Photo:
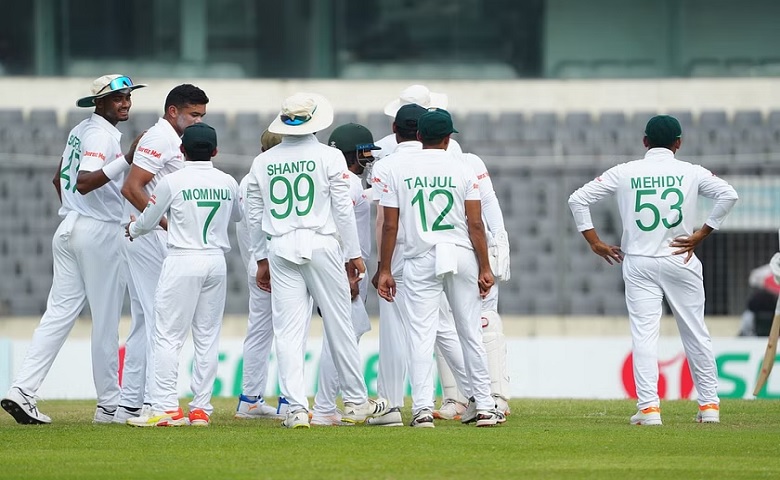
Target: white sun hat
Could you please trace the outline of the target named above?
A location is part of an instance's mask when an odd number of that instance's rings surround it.
[[[77,102],[77,107],[91,107],[95,105],[95,100],[109,95],[118,91],[126,90],[131,91],[138,88],[146,87],[146,84],[134,84],[131,79],[127,76],[119,74],[112,74],[108,75],[104,75],[94,80],[90,88],[91,95],[80,98]]]
[[[283,101],[279,115],[273,121],[268,128],[269,132],[285,135],[302,135],[314,133],[324,130],[334,122],[334,112],[331,103],[322,95],[311,93],[296,93]]]
[[[384,113],[389,116],[394,118],[401,106],[409,104],[416,104],[426,108],[435,108],[446,109],[448,104],[448,98],[446,94],[432,92],[426,87],[422,85],[411,85],[401,92],[398,99],[392,101],[387,104],[384,109]]]

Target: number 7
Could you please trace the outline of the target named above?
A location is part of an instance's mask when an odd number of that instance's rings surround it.
[[[213,209],[209,213],[205,221],[202,233],[203,239],[204,244],[208,244],[207,239],[207,234],[208,228],[215,215],[221,204],[219,201],[199,201],[195,204],[199,207],[204,207]]]

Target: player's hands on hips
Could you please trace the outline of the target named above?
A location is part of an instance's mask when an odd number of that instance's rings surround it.
[[[481,270],[478,279],[478,284],[480,292],[480,297],[485,298],[488,294],[495,282],[494,276],[490,268],[486,268]]]
[[[391,273],[386,271],[378,271],[378,277],[377,290],[380,297],[389,302],[393,302],[394,297],[396,293],[396,284],[393,277]]]
[[[608,263],[613,266],[613,261],[616,263],[621,263],[624,258],[619,246],[609,245],[599,240],[599,241],[590,244],[592,251],[603,258]]]
[[[687,263],[692,258],[695,249],[704,239],[709,234],[703,230],[705,229],[701,229],[688,236],[683,236],[677,237],[670,243],[670,247],[679,248],[672,253],[676,255],[686,254],[684,263]]]
[[[257,262],[258,269],[256,275],[256,282],[258,287],[262,290],[271,293],[270,272],[267,258]]]
[[[132,243],[133,239],[129,231],[130,227],[130,226],[134,221],[135,223],[136,218],[131,213],[130,217],[130,221],[125,227],[125,235]]]

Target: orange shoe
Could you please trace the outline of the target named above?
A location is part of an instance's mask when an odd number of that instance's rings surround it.
[[[191,426],[208,427],[210,423],[210,418],[208,414],[202,409],[194,409],[189,412],[188,416],[189,422]]]
[[[700,423],[720,423],[719,412],[719,404],[706,404],[704,405],[700,405],[697,414],[696,420]]]
[[[649,426],[662,425],[661,415],[661,411],[659,407],[652,406],[641,410],[631,417],[630,422],[633,425],[644,425]]]

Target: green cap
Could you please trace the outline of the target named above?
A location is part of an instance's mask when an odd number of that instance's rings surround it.
[[[418,124],[418,132],[421,138],[425,140],[432,140],[444,138],[452,133],[459,133],[454,127],[451,116],[445,109],[430,109],[419,117]]]
[[[337,127],[331,134],[328,141],[328,145],[332,147],[337,148],[344,153],[357,151],[382,149],[374,144],[373,137],[371,133],[365,126],[354,123],[349,123]]]
[[[197,123],[187,127],[184,131],[181,141],[189,160],[195,160],[202,161],[211,159],[212,153],[217,147],[217,136],[214,128],[204,123]]]
[[[414,134],[417,132],[419,118],[425,113],[427,112],[427,109],[417,104],[408,104],[400,107],[400,108],[396,114],[394,122],[399,129],[410,132]]]
[[[664,147],[672,145],[682,135],[682,131],[680,123],[675,117],[668,115],[658,115],[651,118],[648,122],[645,129],[645,133],[651,146]]]

